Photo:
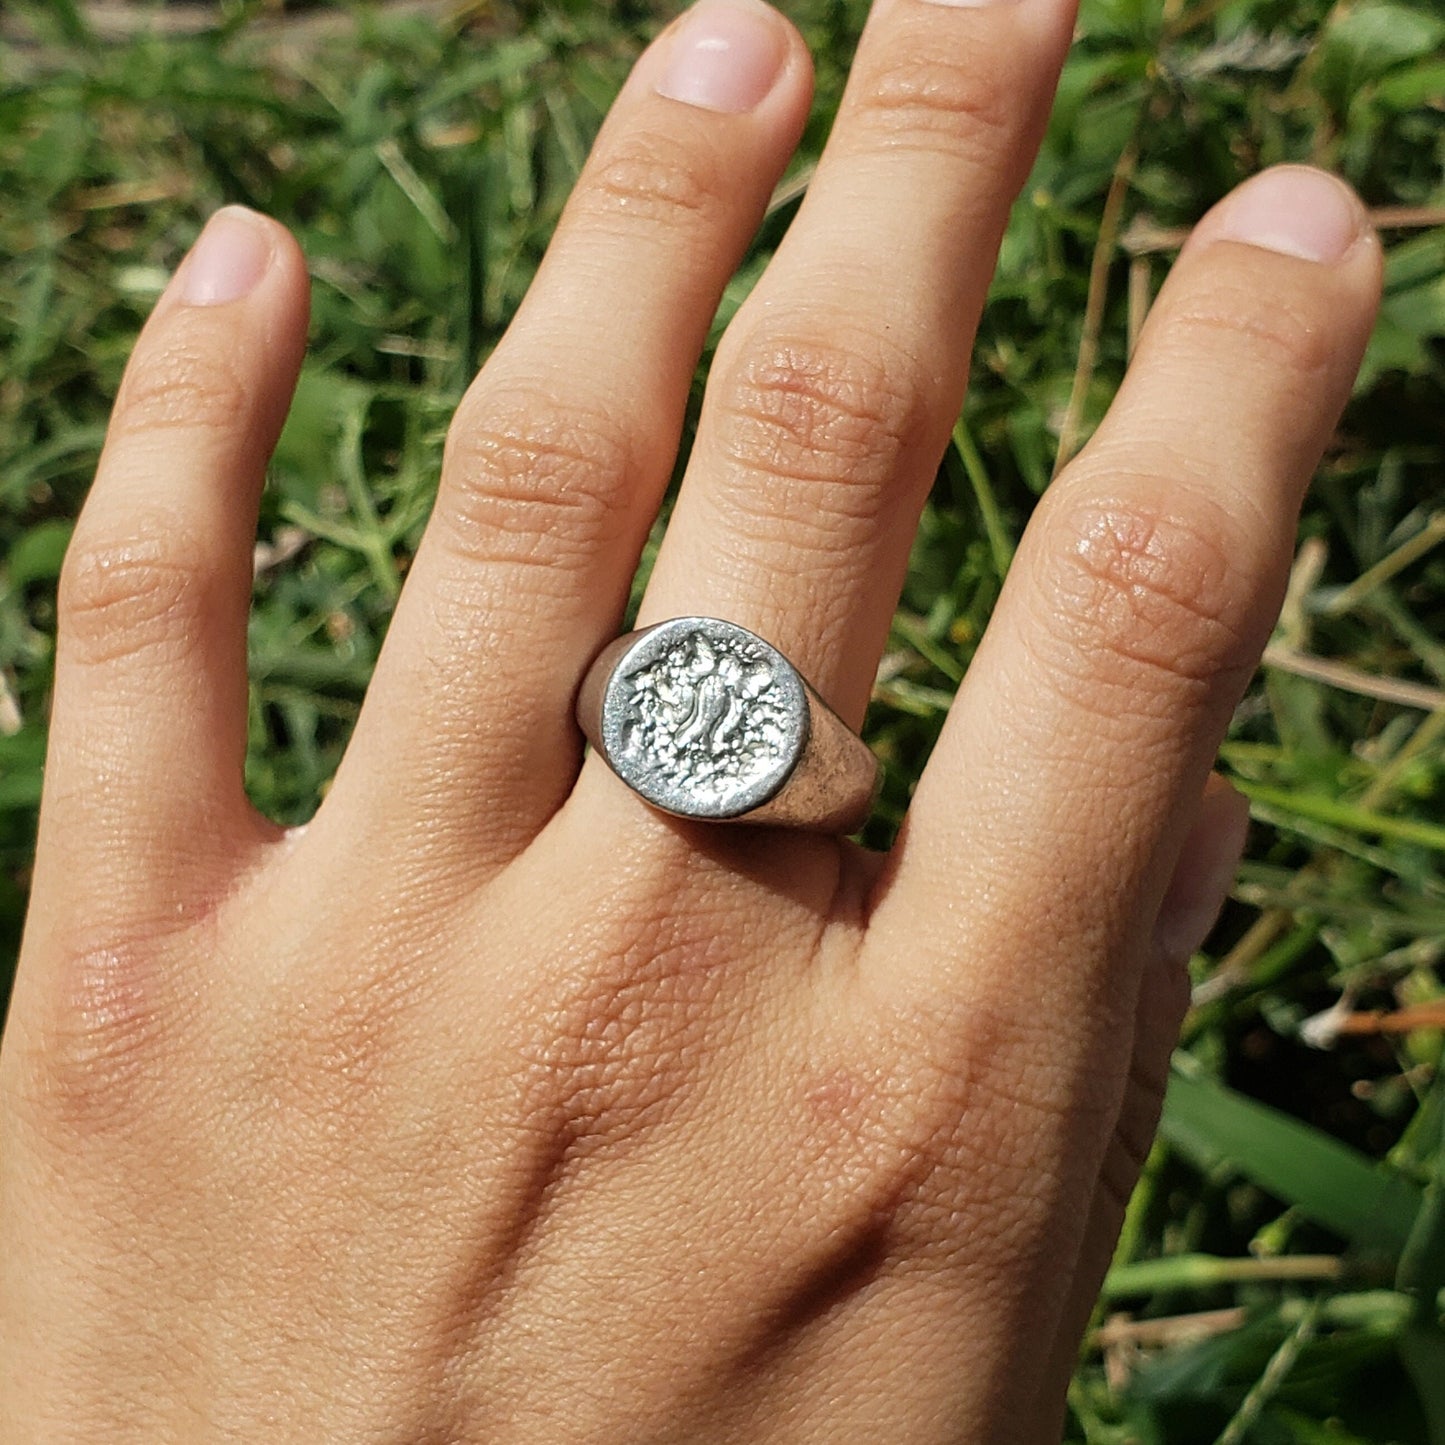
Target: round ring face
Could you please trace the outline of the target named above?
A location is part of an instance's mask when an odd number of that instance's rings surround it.
[[[780,789],[802,756],[809,734],[808,700],[798,672],[775,648],[744,628],[712,618],[676,618],[644,633],[616,664],[604,691],[601,724],[602,743],[612,768],[647,801],[671,813],[706,819],[736,817],[761,805]]]

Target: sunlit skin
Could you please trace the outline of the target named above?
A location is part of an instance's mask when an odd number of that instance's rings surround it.
[[[1279,607],[1300,499],[1349,391],[1379,294],[1379,249],[1352,194],[1326,175],[1292,167],[1254,179],[1203,218],[1156,303],[1109,418],[1043,498],[892,853],[805,832],[689,824],[654,813],[582,747],[572,703],[589,661],[617,632],[637,558],[671,473],[692,374],[718,300],[799,137],[811,95],[808,55],[788,23],[754,0],[705,0],[646,52],[615,104],[527,301],[455,415],[436,504],[344,764],[312,823],[283,833],[245,798],[245,625],[258,494],[304,351],[308,291],[303,257],[281,224],[233,208],[214,218],[139,337],[62,581],[53,724],[31,911],[0,1067],[0,1438],[6,1441],[811,1442],[1037,1442],[1057,1438],[1075,1350],[1151,1131],[1184,996],[1184,962],[1210,926],[1243,838],[1243,806],[1209,768]],[[639,619],[729,617],[776,644],[852,727],[861,722],[920,509],[963,397],[972,335],[1010,205],[1031,161],[1074,21],[1068,0],[973,5],[882,0],[872,12],[833,137],[790,234],[720,344],[688,471]]]

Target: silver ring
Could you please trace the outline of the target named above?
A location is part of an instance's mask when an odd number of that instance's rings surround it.
[[[840,833],[855,832],[868,818],[877,790],[880,768],[868,746],[839,719],[782,653],[756,634],[726,620],[693,616],[675,618],[619,638],[598,654],[581,686],[576,708],[579,726],[615,773],[646,802],[667,813],[696,820],[762,823]]]

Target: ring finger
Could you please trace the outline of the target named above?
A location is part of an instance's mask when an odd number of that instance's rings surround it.
[[[921,506],[962,399],[973,336],[1010,206],[1032,160],[1072,29],[1072,0],[980,4],[927,0],[882,0],[869,18],[836,126],[800,214],[767,273],[730,328],[717,357],[688,474],[644,603],[643,623],[690,612],[719,615],[749,626],[779,646],[850,723],[861,721]]]

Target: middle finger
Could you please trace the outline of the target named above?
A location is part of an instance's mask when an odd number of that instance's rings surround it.
[[[796,223],[719,349],[687,477],[646,597],[640,625],[689,612],[719,615],[749,626],[781,648],[850,724],[860,722],[902,578],[917,517],[962,400],[973,336],[1009,210],[1036,151],[1072,28],[1073,0],[1009,0],[980,4],[882,0],[869,18],[835,128]]]
[[[570,705],[580,674],[619,622],[639,552],[673,467],[692,375],[720,294],[739,260],[803,126],[812,79],[803,42],[779,14],[757,0],[702,0],[643,56],[607,119],[525,303],[465,398],[450,431],[439,496],[333,794],[340,826],[423,862],[429,878],[441,856],[461,863],[457,877],[494,868],[524,847],[570,789],[581,754]],[[398,829],[408,830],[408,848],[397,848]]]

